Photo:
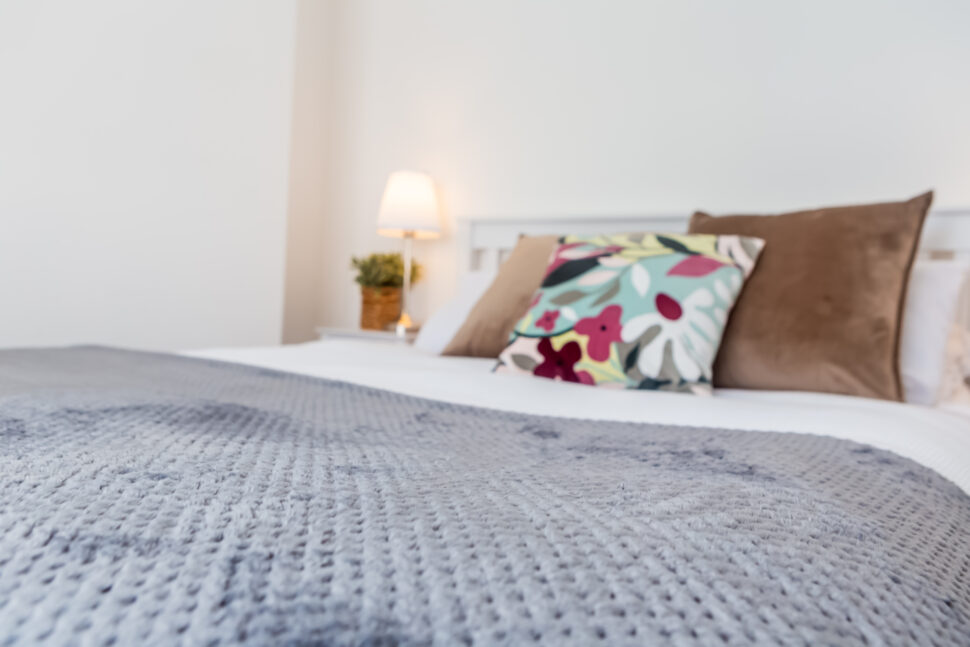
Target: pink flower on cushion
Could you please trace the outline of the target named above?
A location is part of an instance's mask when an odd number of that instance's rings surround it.
[[[555,326],[556,321],[560,313],[558,310],[552,311],[547,309],[540,318],[536,320],[535,325],[537,328],[541,328],[549,332],[551,332]]]
[[[561,379],[562,381],[592,383],[592,378],[586,371],[581,371],[582,377],[574,371],[574,367],[583,354],[580,345],[575,341],[567,342],[558,352],[554,349],[549,338],[542,338],[538,344],[537,349],[545,360],[532,371],[534,375],[551,379]]]
[[[533,308],[534,306],[538,304],[541,299],[543,294],[541,291],[537,291],[533,297],[533,298],[529,305],[529,309]]]
[[[679,303],[674,299],[666,294],[662,293],[658,293],[655,298],[655,305],[658,312],[667,319],[673,321],[679,320],[683,313],[683,309]]]
[[[620,320],[622,312],[621,305],[613,304],[603,309],[598,316],[581,319],[575,324],[574,329],[577,333],[588,336],[587,352],[590,358],[596,361],[605,361],[609,359],[611,345],[622,340],[621,335],[622,324]]]

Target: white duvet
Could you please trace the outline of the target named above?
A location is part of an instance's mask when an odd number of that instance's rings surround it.
[[[834,436],[889,450],[933,469],[970,493],[970,409],[943,409],[853,397],[811,393],[728,390],[716,390],[713,397],[630,390],[619,391],[534,378],[490,373],[495,360],[440,357],[405,345],[374,341],[328,340],[305,344],[279,347],[191,351],[184,354],[351,382],[437,400],[541,415],[767,431],[800,432]]]

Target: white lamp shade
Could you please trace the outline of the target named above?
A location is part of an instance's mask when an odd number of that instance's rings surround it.
[[[382,199],[377,224],[378,234],[391,237],[404,237],[409,235],[418,238],[436,238],[441,234],[440,213],[433,181],[427,174],[411,171],[396,171],[389,176]]]

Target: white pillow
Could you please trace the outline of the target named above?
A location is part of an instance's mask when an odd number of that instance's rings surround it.
[[[413,345],[419,349],[439,355],[455,335],[468,316],[473,307],[491,284],[496,275],[496,271],[472,271],[459,277],[457,294],[437,310],[433,314],[421,328]]]
[[[938,404],[940,406],[952,404],[970,405],[970,325],[958,321],[954,325],[950,336]],[[964,299],[970,297],[970,289],[964,288]]]
[[[900,365],[905,401],[931,406],[936,404],[940,394],[947,354],[947,343],[957,317],[962,287],[967,284],[970,263],[962,260],[920,260],[913,265],[904,310],[900,352]]]

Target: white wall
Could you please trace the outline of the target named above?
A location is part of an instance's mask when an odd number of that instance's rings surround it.
[[[283,342],[290,343],[311,340],[317,338],[316,329],[322,318],[325,304],[322,294],[322,282],[328,267],[325,261],[324,246],[327,236],[327,213],[330,190],[332,77],[336,61],[333,55],[334,22],[333,17],[338,5],[330,0],[298,0],[297,5],[294,65],[293,105],[290,142],[290,175],[289,180],[285,294],[283,320]]]
[[[327,324],[354,324],[359,301],[346,264],[350,254],[397,248],[397,241],[377,238],[373,224],[386,174],[399,167],[424,169],[438,178],[451,215],[546,215],[686,212],[698,207],[715,210],[770,210],[906,197],[935,186],[938,206],[970,206],[970,37],[970,3],[957,0],[780,2],[776,0],[690,1],[496,0],[469,2],[446,0],[349,0],[341,3],[337,47],[339,63],[334,88],[334,164],[324,294]],[[418,258],[429,262],[432,277],[418,293],[426,304],[439,301],[453,288],[453,239],[419,245]]]
[[[281,337],[294,37],[294,1],[256,0],[56,0],[0,0],[0,346],[60,344],[90,342],[159,349],[278,343]]]
[[[286,340],[308,339],[317,323],[355,325],[360,301],[348,265],[350,255],[399,248],[400,241],[376,237],[374,224],[384,180],[396,168],[426,169],[438,179],[450,220],[457,215],[549,215],[786,209],[821,204],[901,198],[935,186],[938,206],[970,206],[970,38],[970,4],[959,0],[788,3],[771,0],[609,0],[167,0],[0,0],[0,346],[92,342],[164,349],[277,343],[286,328]],[[419,319],[454,289],[455,240],[417,243],[430,278],[416,292]]]

